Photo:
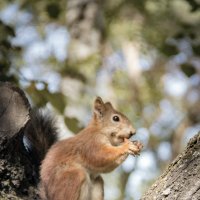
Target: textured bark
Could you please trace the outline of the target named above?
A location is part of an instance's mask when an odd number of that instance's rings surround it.
[[[196,136],[191,139],[186,148],[184,152],[183,152],[172,162],[164,173],[151,187],[141,199],[144,200],[164,200],[162,199],[171,200],[200,200],[200,132]]]
[[[1,81],[0,86],[0,199],[4,200],[13,199],[11,200],[20,199],[25,199],[29,200],[38,199],[36,186],[40,177],[34,172],[36,171],[28,154],[24,146],[23,141],[23,130],[29,119],[29,114],[30,106],[28,101],[23,91],[9,83],[2,83]]]
[[[0,131],[0,135],[3,135],[9,138],[15,135],[19,132],[22,127],[24,127],[27,122],[29,118],[29,112],[30,106],[28,101],[23,91],[9,83],[6,83],[0,82]]]

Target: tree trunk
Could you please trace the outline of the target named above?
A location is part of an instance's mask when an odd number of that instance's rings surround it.
[[[185,151],[180,154],[169,166],[165,172],[157,180],[150,188],[146,193],[141,199],[144,200],[161,200],[165,199],[170,200],[178,199],[183,200],[200,200],[200,131],[197,135],[190,140]]]
[[[4,83],[0,82],[0,199],[3,200],[19,200],[24,199],[31,200],[38,199],[37,188],[37,184],[39,180],[39,177],[27,151],[26,150],[23,141],[23,132],[24,128],[29,120],[29,116],[30,106],[28,101],[23,91],[9,83]]]

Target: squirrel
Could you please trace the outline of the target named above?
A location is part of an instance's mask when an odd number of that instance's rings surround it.
[[[40,172],[40,185],[39,183],[40,196],[42,200],[104,200],[103,180],[100,174],[109,172],[113,170],[121,164],[126,159],[128,155],[139,155],[140,152],[143,146],[139,141],[129,141],[130,137],[136,133],[127,117],[115,110],[110,102],[105,102],[99,97],[97,97],[94,102],[93,113],[92,119],[86,127],[75,136],[59,141],[56,139],[57,135],[57,131],[54,127],[54,124],[43,119],[42,125],[44,129],[47,124],[48,129],[43,132],[41,128],[37,135],[33,138],[34,133],[31,134],[27,132],[27,141],[32,144],[34,150],[40,157],[37,162],[41,161]],[[33,133],[36,129],[32,128]],[[35,121],[40,121],[35,119],[31,121]],[[33,127],[33,123],[29,125]],[[29,126],[27,130],[31,130]],[[42,153],[40,149],[43,149]]]

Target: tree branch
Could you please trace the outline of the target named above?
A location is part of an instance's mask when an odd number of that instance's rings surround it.
[[[155,200],[153,199],[160,200],[167,199],[171,200],[175,199],[188,200],[195,200],[200,199],[200,142],[200,132],[192,138],[189,142],[185,150],[169,165],[167,169],[150,188],[146,193],[141,199],[144,200]]]

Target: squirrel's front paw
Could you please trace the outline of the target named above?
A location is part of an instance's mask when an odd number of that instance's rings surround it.
[[[142,143],[138,141],[129,141],[129,149],[128,153],[132,155],[139,155],[140,152],[143,147]]]
[[[141,142],[137,141],[132,141],[132,143],[138,147],[139,151],[141,151],[143,147],[143,144]]]

